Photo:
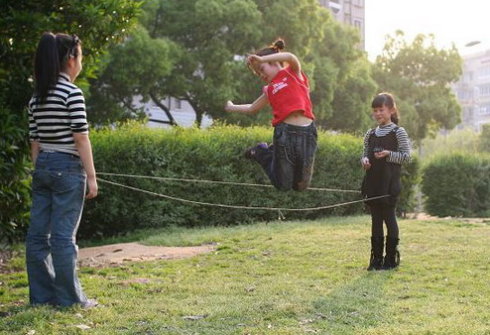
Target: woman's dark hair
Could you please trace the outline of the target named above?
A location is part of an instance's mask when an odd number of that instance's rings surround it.
[[[284,40],[280,39],[277,39],[274,43],[269,46],[259,50],[260,51],[258,51],[254,53],[258,56],[264,56],[280,52],[282,50],[285,48],[285,44]],[[252,72],[257,75],[259,75],[258,74],[249,62],[247,65]],[[280,65],[283,66],[283,62],[280,62]]]
[[[398,124],[399,120],[399,115],[395,100],[392,94],[388,93],[378,93],[380,94],[376,95],[372,102],[371,106],[373,109],[376,108],[380,108],[384,106],[388,107],[390,109],[394,109],[394,113],[391,116],[391,121],[396,124]]]
[[[69,57],[78,57],[78,47],[81,43],[80,39],[75,35],[59,34],[54,35],[52,32],[45,32],[42,36],[38,44],[36,52],[34,64],[35,86],[35,94],[43,101],[47,96],[49,89],[56,84],[59,74],[64,68]]]
[[[280,39],[277,39],[276,41],[269,46],[260,50],[257,53],[256,51],[256,55],[261,56],[265,56],[271,54],[277,53],[284,49],[285,48],[285,44],[284,40]]]

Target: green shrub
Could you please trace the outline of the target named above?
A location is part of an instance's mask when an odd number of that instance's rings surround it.
[[[486,152],[490,152],[490,124],[484,124],[483,126],[482,124],[482,129],[480,134],[479,137],[479,147],[480,151]]]
[[[480,149],[481,137],[477,132],[469,128],[464,128],[462,129],[454,129],[450,131],[442,132],[436,134],[435,137],[428,137],[423,140],[420,148],[420,157],[424,164],[425,165],[431,162],[431,160],[439,156],[444,155],[453,154],[461,152],[470,153],[477,153],[481,151]]]
[[[401,175],[402,190],[397,206],[397,212],[400,214],[405,214],[408,212],[413,212],[416,206],[415,195],[416,191],[416,187],[414,187],[420,183],[420,161],[417,155],[412,155],[412,159],[409,163],[402,166]]]
[[[462,216],[466,217],[487,216],[490,214],[490,155],[483,155],[459,153],[434,158],[426,167],[423,172],[423,176],[422,191],[426,197],[425,207],[429,214],[440,216]]]
[[[0,106],[0,148],[0,244],[3,245],[18,239],[24,235],[28,222],[29,217],[30,195],[30,175],[28,170],[31,165],[28,159],[27,126],[27,121],[25,117],[19,116],[12,113],[6,109]]]
[[[267,177],[258,164],[252,163],[243,157],[244,149],[261,141],[271,141],[272,133],[271,128],[259,127],[241,128],[233,126],[218,126],[207,130],[178,128],[166,130],[149,129],[135,124],[129,124],[115,130],[100,130],[91,134],[97,171],[128,174],[167,177],[226,181],[247,183],[270,184]],[[283,215],[288,219],[312,219],[328,215],[347,215],[359,213],[364,209],[362,203],[322,210],[301,212],[231,209],[189,204],[148,195],[100,182],[100,194],[96,199],[87,202],[80,229],[80,236],[91,237],[114,234],[140,228],[157,227],[172,225],[193,226],[216,225],[229,225],[274,220]],[[177,181],[160,181],[119,177],[98,176],[101,178],[159,193],[195,201],[247,206],[299,208],[323,206],[360,199],[359,193],[328,192],[311,190],[304,192],[280,192],[270,188],[192,183]],[[364,173],[358,162],[362,151],[362,139],[348,135],[319,132],[318,149],[312,187],[358,190]]]

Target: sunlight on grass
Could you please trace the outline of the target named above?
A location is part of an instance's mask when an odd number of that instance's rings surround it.
[[[104,306],[87,311],[76,308],[58,310],[46,307],[27,307],[27,281],[24,271],[0,274],[1,317],[0,334],[25,334],[34,330],[38,334],[206,334],[433,334],[487,334],[490,317],[490,289],[488,285],[490,226],[486,223],[470,223],[458,219],[429,221],[400,220],[402,264],[397,271],[365,272],[369,256],[369,218],[365,216],[335,218],[306,222],[277,222],[229,227],[217,227],[193,229],[173,228],[137,233],[123,238],[149,245],[175,246],[217,243],[216,252],[182,260],[164,260],[125,264],[115,267],[81,269],[81,278],[87,294],[98,299]],[[14,262],[17,269],[22,262],[20,255]],[[81,331],[80,324],[91,328]]]

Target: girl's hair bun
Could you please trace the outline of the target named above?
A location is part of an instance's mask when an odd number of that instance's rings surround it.
[[[272,48],[277,50],[278,52],[284,49],[285,47],[285,43],[283,39],[278,39],[273,43]]]

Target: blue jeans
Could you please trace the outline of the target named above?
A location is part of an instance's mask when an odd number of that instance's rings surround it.
[[[274,132],[273,145],[266,148],[260,146],[256,147],[255,159],[262,167],[275,187],[280,190],[289,190],[293,189],[299,191],[305,190],[310,184],[312,176],[314,163],[315,154],[317,149],[317,132],[314,122],[307,126],[296,126],[284,123],[281,123],[275,126]]]
[[[87,299],[83,292],[77,276],[76,264],[78,251],[75,239],[83,208],[86,185],[86,176],[79,157],[69,154],[54,152],[40,152],[38,156],[32,182],[32,197],[31,218],[26,240],[26,261],[31,304],[50,304],[62,306],[68,306],[78,303],[85,304]]]

